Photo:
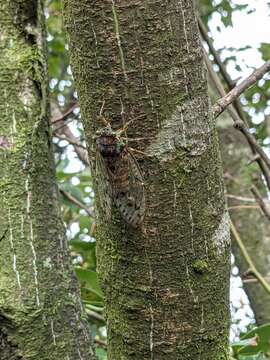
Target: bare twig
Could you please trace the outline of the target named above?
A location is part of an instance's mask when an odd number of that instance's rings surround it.
[[[54,136],[60,138],[64,135],[64,139],[74,146],[74,149],[77,154],[78,158],[83,162],[86,167],[89,166],[89,160],[87,151],[85,147],[80,143],[78,141],[74,135],[73,134],[69,127],[62,127],[60,131],[60,129],[56,129],[58,130],[54,132]]]
[[[105,322],[105,318],[101,315],[94,311],[87,309],[86,310],[87,315],[93,319],[100,321]]]
[[[237,205],[233,206],[229,206],[228,209],[229,210],[245,209],[257,209],[260,207],[257,205]]]
[[[62,115],[56,118],[51,120],[51,124],[55,125],[56,123],[65,121],[73,111],[77,106],[78,108],[78,104],[77,103],[73,103],[75,104],[72,104],[66,112]]]
[[[53,135],[61,139],[63,139],[67,141],[74,146],[74,150],[77,154],[78,158],[83,162],[86,167],[90,165],[89,164],[88,154],[85,148],[77,139],[74,135],[70,128],[67,125],[68,121],[65,121],[72,112],[74,108],[78,105],[77,104],[71,105],[69,109],[64,115],[60,115],[56,117],[55,118],[52,122],[53,131]],[[54,111],[58,114],[60,113],[59,107],[51,105],[53,109],[54,107]]]
[[[86,212],[90,217],[94,217],[94,212],[90,209],[84,204],[82,203],[76,198],[69,193],[62,189],[59,189],[60,193],[68,200],[80,208],[86,211]]]
[[[258,281],[258,279],[254,277],[252,278],[242,278],[243,283],[257,283]],[[264,277],[265,280],[269,282],[270,282],[270,276],[266,277]]]
[[[219,67],[221,73],[223,77],[229,86],[230,90],[231,89],[235,86],[235,84],[231,79],[227,72],[219,55],[215,48],[214,49],[213,43],[209,36],[206,28],[203,22],[199,16],[197,17],[200,32],[203,39],[207,44],[212,55],[213,55],[215,62]]]
[[[232,199],[245,202],[253,202],[254,204],[255,200],[253,198],[249,198],[235,195],[231,194],[226,194],[226,197]]]
[[[59,134],[55,135],[58,139],[67,141],[69,144],[82,148],[82,149],[86,150],[86,147],[79,142],[81,141],[75,140],[74,139],[69,137],[64,133],[64,135],[63,136]]]
[[[77,119],[78,119],[79,115],[78,113],[77,115],[73,115],[70,119],[63,121],[65,120],[60,121],[60,119],[57,123],[57,126],[56,124],[52,124],[53,128],[53,132],[56,133],[54,132],[58,132],[63,128],[69,127],[67,125]]]
[[[227,85],[229,90],[230,90],[235,87],[236,83],[236,81],[231,79],[231,78],[226,69],[218,53],[214,47],[213,44],[212,40],[208,35],[207,29],[206,28],[203,22],[199,16],[198,18],[198,23],[200,32],[203,39],[207,44],[212,55],[213,55],[215,63],[217,64],[220,70],[220,72],[224,80]],[[238,99],[235,99],[234,103],[233,103],[236,110],[241,119],[244,120],[245,116],[242,108],[240,103]],[[224,91],[224,96],[226,95]]]
[[[107,342],[103,340],[95,338],[94,341],[97,345],[101,346],[106,349],[107,347]]]
[[[242,81],[239,85],[235,87],[225,96],[217,101],[215,105],[213,107],[213,113],[215,118],[217,118],[227,107],[230,104],[240,95],[247,89],[251,86],[253,85],[267,73],[270,69],[270,60],[268,60],[265,64],[258,69],[253,72],[250,76]]]
[[[259,191],[255,185],[253,185],[250,189],[254,196],[257,202],[263,213],[266,217],[269,221],[270,219],[270,209],[269,207],[264,200],[261,195]]]
[[[270,286],[265,279],[257,269],[254,264],[248,253],[240,236],[236,228],[231,220],[230,221],[230,225],[232,233],[236,241],[243,256],[249,267],[250,271],[257,279],[261,284],[267,293],[270,295]]]
[[[260,155],[258,154],[254,154],[252,157],[247,163],[248,166],[257,161],[260,157]]]
[[[242,120],[237,120],[239,121],[235,122],[235,127],[240,131],[241,131],[246,138],[251,147],[258,153],[265,163],[269,170],[270,170],[270,160],[264,151],[259,145],[254,137],[249,131],[249,130],[245,124]]]
[[[270,190],[270,171],[268,167],[262,159],[261,153],[268,163],[269,159],[257,143],[255,139],[252,134],[250,134],[246,124],[244,118],[240,118],[232,105],[228,105],[228,112],[235,123],[242,126],[235,127],[239,130],[246,129],[246,131],[241,131],[246,138],[253,154],[254,155],[254,159],[257,163],[260,169],[263,174],[269,190]],[[204,57],[207,67],[209,75],[220,96],[225,96],[225,92],[220,80],[217,75],[213,70],[210,62],[206,53],[204,51]],[[256,156],[259,152],[260,156]]]

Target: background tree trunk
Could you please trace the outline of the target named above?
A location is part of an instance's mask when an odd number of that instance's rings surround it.
[[[251,198],[253,197],[249,189],[256,178],[261,184],[261,175],[260,171],[255,164],[247,166],[249,159],[252,155],[251,151],[244,137],[232,127],[232,123],[228,117],[223,116],[222,120],[218,122],[221,141],[221,151],[225,176],[226,176],[226,188],[228,194],[235,195],[245,198]],[[263,276],[269,275],[269,262],[270,256],[269,251],[270,247],[269,222],[264,216],[258,208],[235,208],[235,206],[244,205],[256,205],[256,203],[250,203],[240,202],[236,199],[228,198],[228,204],[231,218],[237,229],[244,243],[246,248],[256,267],[260,271]],[[270,307],[269,296],[261,285],[255,282],[244,283],[243,286],[248,296],[258,325],[264,324],[270,321]],[[248,266],[239,249],[238,245],[233,241],[233,252],[236,259],[236,263],[239,268],[241,275],[247,272]]]
[[[269,274],[269,248],[270,243],[269,228],[269,222],[256,205],[256,203],[244,202],[230,196],[231,195],[248,199],[253,199],[250,189],[254,182],[259,186],[262,194],[267,190],[262,183],[262,175],[260,170],[255,163],[248,165],[252,154],[251,150],[246,140],[240,132],[236,131],[233,126],[233,122],[228,112],[224,112],[217,121],[217,125],[219,132],[221,147],[221,153],[222,157],[226,188],[228,196],[227,200],[230,211],[230,216],[238,231],[250,256],[256,267],[264,277]],[[256,282],[244,282],[243,286],[248,296],[258,325],[264,324],[270,321],[270,307],[269,296],[263,287]],[[239,268],[241,277],[248,271],[248,266],[234,238],[232,240],[232,247],[235,258],[236,264]],[[218,100],[217,96],[214,90],[219,81],[217,76],[213,71],[208,78],[210,96],[213,104]]]
[[[104,213],[99,205],[98,234],[98,255],[99,271],[105,294],[108,335],[108,358],[112,360],[119,359],[200,359],[215,360],[228,359],[229,291],[229,279],[230,261],[228,219],[224,203],[223,186],[216,134],[209,109],[209,102],[198,31],[192,1],[113,1],[96,1],[90,4],[87,0],[80,1],[66,0],[64,8],[67,28],[70,36],[71,57],[90,154],[91,166],[95,170],[95,149],[93,135],[102,126],[97,117],[104,102],[104,114],[115,129],[137,117],[128,128],[129,145],[144,153],[134,152],[143,173],[147,199],[147,210],[142,229],[133,229],[125,223],[115,208],[110,221],[105,221]],[[96,186],[97,201],[101,204],[102,187],[100,181]]]
[[[81,304],[69,259],[64,228],[60,216],[49,132],[47,97],[47,83],[45,61],[43,7],[42,1],[13,1],[3,0],[0,4],[0,85],[1,91],[0,116],[0,196],[1,200],[0,217],[0,333],[0,356],[2,360],[25,359],[94,359],[90,342],[88,329],[82,320]]]

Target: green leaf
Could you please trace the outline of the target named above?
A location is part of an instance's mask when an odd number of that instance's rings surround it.
[[[75,251],[79,251],[77,252],[84,251],[91,251],[95,250],[96,244],[95,242],[89,242],[73,239],[74,240],[70,240],[69,243]]]
[[[261,353],[270,354],[270,324],[266,324],[259,327],[253,329],[247,333],[242,336],[240,341],[232,345],[232,347],[235,353],[242,356],[243,355],[247,356],[248,355],[257,355]]]
[[[79,224],[81,229],[88,228],[86,229],[90,228],[91,223],[90,218],[89,216],[85,216],[81,215],[79,219]]]
[[[103,313],[104,309],[104,306],[96,306],[90,303],[86,302],[85,303],[85,307],[89,309],[99,313]]]
[[[99,360],[107,360],[107,355],[106,351],[102,348],[101,347],[97,347],[96,350],[96,354]]]
[[[102,300],[103,300],[103,294],[99,284],[97,273],[94,271],[84,269],[77,267],[76,266],[75,271],[78,279],[80,283],[83,288],[92,292],[96,295]]]
[[[265,360],[269,359],[268,357],[266,358],[264,354],[260,353],[259,354],[251,355],[246,355],[248,356],[242,355],[241,357],[241,355],[236,359],[241,360]]]
[[[270,47],[269,43],[261,43],[260,49],[259,50],[262,54],[263,61],[264,60],[266,61],[269,60],[270,56]]]

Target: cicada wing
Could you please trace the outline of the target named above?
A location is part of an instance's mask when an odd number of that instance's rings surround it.
[[[145,192],[142,174],[138,162],[129,150],[127,153],[128,159],[128,183],[129,181],[128,191],[124,193],[122,192],[118,192],[114,190],[114,194],[115,203],[121,214],[124,220],[129,224],[134,227],[138,227],[142,222],[144,218],[146,205]]]
[[[102,212],[105,216],[106,220],[110,220],[111,218],[112,200],[112,188],[110,182],[110,176],[107,168],[103,158],[101,154],[97,151],[96,158],[96,182],[98,203],[100,207]]]

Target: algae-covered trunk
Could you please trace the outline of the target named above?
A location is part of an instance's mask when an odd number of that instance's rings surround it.
[[[17,1],[1,0],[0,5],[0,86],[1,99],[0,106],[0,196],[1,202],[0,215],[0,360],[27,359],[93,359],[88,330],[81,318],[82,314],[76,283],[70,266],[64,228],[60,216],[50,140],[47,101],[46,57],[43,43],[44,35],[44,27],[42,1],[33,1],[29,0]]]
[[[64,15],[70,39],[71,60],[81,108],[93,175],[96,180],[95,188],[98,208],[98,268],[105,295],[106,311],[108,330],[108,356],[109,360],[128,359],[200,359],[215,360],[228,359],[229,293],[229,239],[228,218],[225,208],[222,178],[216,133],[211,116],[201,49],[192,1],[136,0],[79,2],[72,0],[64,0]],[[143,178],[146,200],[146,208],[143,223],[133,228],[124,219],[123,210],[117,201],[113,175],[109,174],[105,161],[100,168],[100,151],[96,147],[96,137],[105,125],[99,119],[101,113],[116,131],[129,122],[125,136],[128,140],[128,153],[138,164]],[[130,194],[136,196],[131,165],[128,169]],[[110,197],[112,202],[112,212],[108,211]]]

